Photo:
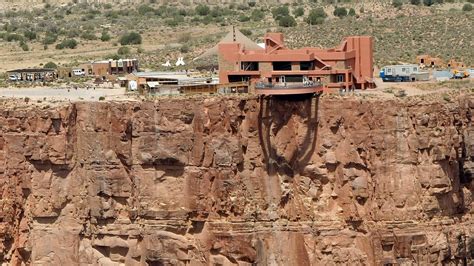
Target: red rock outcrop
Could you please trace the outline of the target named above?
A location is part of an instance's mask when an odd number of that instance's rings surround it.
[[[424,101],[413,98],[401,100],[334,99],[329,98],[286,101],[280,99],[232,98],[172,99],[139,103],[75,103],[52,107],[17,105],[0,107],[0,263],[46,265],[321,265],[443,264],[454,265],[474,263],[473,195],[474,191],[474,130],[473,126],[474,96],[462,95],[455,101]]]

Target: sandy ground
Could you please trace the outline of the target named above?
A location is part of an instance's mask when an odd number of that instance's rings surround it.
[[[43,87],[39,88],[0,88],[0,99],[11,98],[28,98],[32,100],[51,101],[55,100],[64,101],[98,101],[100,97],[105,97],[105,100],[120,100],[131,99],[126,94],[124,88],[105,89],[105,88],[88,89],[82,88],[75,89],[61,88],[46,88]]]

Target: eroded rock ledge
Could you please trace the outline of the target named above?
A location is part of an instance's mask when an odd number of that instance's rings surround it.
[[[256,265],[412,264],[452,264],[473,263],[474,255],[473,197],[474,189],[474,132],[473,123],[474,96],[462,95],[453,102],[409,100],[321,99],[290,101],[249,98],[220,98],[177,100],[137,103],[75,103],[47,108],[22,105],[0,108],[0,263],[15,265],[27,264],[46,265],[186,265]]]

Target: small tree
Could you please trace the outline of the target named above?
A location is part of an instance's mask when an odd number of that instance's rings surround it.
[[[333,13],[336,16],[340,18],[347,16],[347,9],[343,7],[336,7]]]
[[[124,33],[126,34],[122,35],[119,41],[121,45],[126,45],[141,44],[142,42],[142,38],[140,34],[135,32],[131,32],[127,33]]]
[[[285,16],[279,19],[279,26],[284,27],[293,27],[297,25],[297,23],[293,16],[287,15],[289,16]]]
[[[309,25],[313,25],[322,24],[327,16],[323,8],[317,8],[311,10],[306,20],[306,21]]]
[[[465,3],[462,9],[463,11],[468,12],[472,11],[473,9],[472,5],[470,3],[466,3],[466,5]]]

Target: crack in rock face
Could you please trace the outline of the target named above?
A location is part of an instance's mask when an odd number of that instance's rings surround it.
[[[282,98],[228,97],[181,99],[165,99],[154,102],[94,102],[66,103],[48,107],[17,102],[0,101],[0,263],[7,265],[377,265],[468,265],[474,263],[474,129],[473,125],[474,97],[461,94],[458,99],[449,102],[411,98],[391,100],[368,100],[330,97],[287,99]]]

